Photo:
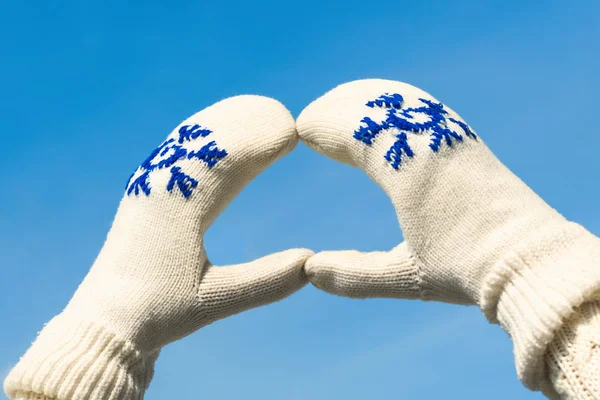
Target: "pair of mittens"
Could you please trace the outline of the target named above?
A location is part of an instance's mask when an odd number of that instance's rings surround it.
[[[271,99],[257,96],[239,96],[222,101],[186,119],[160,144],[131,176],[105,244],[90,271],[63,312],[50,321],[5,381],[5,391],[11,399],[141,399],[152,378],[154,363],[162,347],[214,321],[285,297],[307,284],[306,275],[318,287],[330,292],[353,297],[417,298],[465,304],[479,304],[491,321],[499,321],[513,337],[519,376],[532,389],[548,386],[542,354],[564,317],[598,290],[600,279],[600,245],[597,238],[553,210],[497,160],[474,131],[458,115],[426,93],[402,82],[367,80],[342,85],[309,105],[296,122],[283,105]],[[311,147],[327,156],[363,169],[393,200],[406,241],[388,253],[326,252],[315,255],[304,249],[288,250],[246,264],[221,268],[211,265],[204,250],[203,237],[208,227],[242,188],[268,166],[294,148],[299,137]]]

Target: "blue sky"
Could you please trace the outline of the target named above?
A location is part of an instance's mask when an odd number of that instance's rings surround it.
[[[600,91],[600,4],[595,1],[532,1],[380,2],[323,0],[230,2],[29,0],[8,2],[0,15],[0,89],[0,132],[3,148],[0,164],[3,180],[0,199],[0,378],[31,343],[43,323],[62,310],[102,246],[129,174],[183,118],[221,99],[236,94],[260,94],[278,98],[297,116],[304,106],[336,85],[353,79],[378,77],[405,81],[425,89],[457,111],[481,136],[502,161],[552,205],[568,217],[600,235],[597,95]],[[395,300],[349,300],[322,293],[309,286],[287,300],[220,321],[164,349],[146,399],[196,398],[231,399],[532,399],[543,398],[522,388],[516,377],[510,340],[498,326],[489,325],[477,308]],[[358,170],[331,161],[302,145],[250,184],[210,228],[205,242],[211,260],[217,264],[240,263],[285,248],[387,250],[402,239],[392,206],[381,190]]]

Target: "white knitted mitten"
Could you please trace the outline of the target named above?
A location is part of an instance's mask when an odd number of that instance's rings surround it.
[[[245,310],[282,299],[305,285],[304,262],[313,253],[308,250],[294,249],[271,255],[247,264],[216,268],[208,261],[203,244],[204,233],[219,214],[244,186],[277,159],[291,151],[298,141],[293,118],[284,106],[272,99],[256,96],[238,96],[220,102],[190,117],[177,127],[159,147],[152,152],[131,177],[104,246],[88,274],[65,309],[45,326],[34,343],[7,377],[3,388],[11,399],[93,399],[130,400],[141,399],[151,380],[155,361],[162,347],[210,323]]]
[[[422,90],[401,82],[382,80],[363,80],[341,85],[310,104],[297,119],[297,128],[302,141],[320,153],[363,170],[391,197],[406,241],[389,252],[361,253],[355,251],[325,252],[313,256],[305,266],[311,283],[329,292],[356,298],[373,297],[416,298],[463,304],[478,304],[491,322],[500,322],[513,339],[518,376],[526,386],[535,390],[552,390],[544,361],[544,354],[556,331],[573,311],[600,289],[600,240],[578,225],[567,220],[543,201],[494,156],[475,132],[453,111]]]

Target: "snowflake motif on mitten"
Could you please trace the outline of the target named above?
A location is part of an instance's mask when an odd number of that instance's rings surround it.
[[[376,99],[366,103],[366,107],[387,109],[386,118],[379,123],[367,116],[360,121],[365,124],[354,132],[354,138],[370,146],[381,132],[393,128],[398,129],[399,133],[395,135],[396,140],[384,157],[396,171],[400,167],[403,156],[413,157],[414,153],[408,142],[408,134],[422,134],[429,131],[431,141],[429,145],[433,152],[437,152],[444,141],[450,148],[455,141],[463,142],[463,136],[448,127],[448,121],[452,122],[459,126],[467,137],[477,140],[477,137],[465,122],[451,117],[444,108],[443,104],[420,98],[419,99],[423,106],[417,107],[403,108],[404,98],[398,93],[390,94],[386,93]],[[423,123],[416,120],[417,115],[420,120],[426,119]]]
[[[169,138],[156,148],[130,177],[126,186],[126,195],[138,195],[142,193],[149,197],[152,189],[148,181],[149,175],[154,171],[170,167],[171,177],[165,189],[170,193],[176,186],[185,198],[189,198],[199,182],[188,175],[178,166],[173,165],[181,160],[188,159],[197,159],[205,163],[210,169],[227,155],[227,151],[218,148],[215,141],[211,141],[202,146],[199,150],[191,150],[185,146],[199,138],[205,138],[213,132],[196,124],[194,125],[182,125],[178,131],[178,138]]]

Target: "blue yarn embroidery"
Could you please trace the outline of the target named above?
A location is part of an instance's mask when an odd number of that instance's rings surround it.
[[[418,100],[425,105],[418,107],[402,108],[404,101],[402,95],[396,93],[392,94],[385,93],[376,99],[367,102],[366,106],[372,108],[380,108],[387,109],[385,120],[379,123],[367,116],[361,120],[362,125],[353,134],[354,138],[368,145],[372,145],[373,142],[380,133],[391,128],[395,128],[401,132],[395,136],[397,139],[387,152],[384,157],[394,169],[398,169],[401,164],[403,156],[413,157],[414,153],[408,142],[408,133],[415,134],[421,134],[427,131],[430,135],[430,142],[429,146],[434,152],[438,152],[444,141],[449,148],[456,141],[463,142],[463,136],[447,126],[447,121],[451,121],[459,126],[467,137],[477,140],[477,137],[467,124],[462,121],[450,117],[442,104],[421,98]],[[414,117],[419,114],[425,116],[429,119],[425,122],[417,122]]]
[[[136,178],[126,191],[129,196],[133,192],[136,196],[139,194],[140,190],[147,196],[150,194],[151,190],[149,185],[147,181],[149,175],[149,171],[146,171]]]
[[[185,141],[190,141],[195,139],[199,137],[205,137],[209,135],[212,131],[208,129],[202,128],[200,125],[196,124],[191,127],[187,125],[182,126],[179,130],[179,143],[181,144]]]
[[[199,151],[190,151],[187,157],[189,159],[196,158],[205,162],[209,167],[213,167],[218,161],[227,155],[227,152],[216,147],[215,141],[212,141],[202,147]]]
[[[189,176],[182,172],[180,167],[172,167],[170,171],[172,175],[167,185],[167,191],[171,191],[176,183],[185,198],[189,197],[192,193],[192,190],[198,185],[198,181]]]
[[[171,177],[165,189],[170,193],[176,186],[184,197],[189,198],[199,182],[183,172],[181,168],[173,165],[184,159],[197,159],[205,163],[208,168],[212,168],[222,159],[228,155],[226,150],[218,148],[216,142],[212,141],[204,145],[197,151],[186,148],[186,144],[200,138],[205,138],[213,132],[196,124],[192,126],[188,125],[180,126],[178,139],[170,138],[154,149],[134,173],[129,177],[126,187],[127,196],[133,194],[137,196],[142,193],[148,197],[152,191],[148,179],[151,172],[170,167]],[[140,175],[135,178],[137,171],[141,171]]]

